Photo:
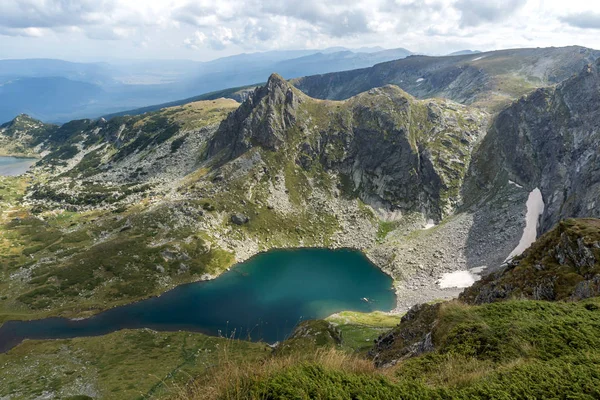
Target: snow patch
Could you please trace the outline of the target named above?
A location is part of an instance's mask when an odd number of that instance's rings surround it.
[[[416,81],[417,83],[420,82],[424,81],[424,78],[420,77],[422,78],[418,78]]]
[[[545,206],[541,192],[538,187],[530,192],[526,204],[527,210],[525,219],[526,225],[519,243],[515,249],[508,256],[505,261],[507,261],[523,253],[537,238],[537,229],[539,222],[539,218],[542,214]]]
[[[472,61],[477,61],[482,59],[486,56],[479,56],[481,57],[477,57],[471,60]]]
[[[523,188],[524,187],[511,180],[509,180],[508,183],[513,185],[519,188]]]
[[[428,219],[426,224],[424,228],[424,229],[428,229],[432,228],[436,226],[433,220],[432,219]]]
[[[443,274],[441,279],[438,282],[439,287],[443,289],[446,288],[464,288],[472,286],[476,281],[480,279],[480,276],[468,270],[460,270],[452,272]]]

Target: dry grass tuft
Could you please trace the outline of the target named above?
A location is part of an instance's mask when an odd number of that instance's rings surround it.
[[[332,348],[320,349],[313,353],[295,353],[283,356],[273,356],[259,362],[243,362],[231,359],[228,353],[228,349],[224,349],[216,366],[211,372],[191,382],[187,387],[179,389],[172,400],[191,400],[240,399],[252,398],[251,389],[252,385],[289,368],[305,364],[315,364],[325,368],[355,374],[366,374],[371,375],[380,374],[369,360],[363,359]]]

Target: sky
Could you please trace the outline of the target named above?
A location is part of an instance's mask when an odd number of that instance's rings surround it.
[[[445,54],[462,49],[491,50],[506,48],[578,45],[600,49],[600,3],[595,0],[337,0],[49,0],[0,0],[0,58],[56,58],[75,61],[106,61],[124,59],[187,59],[205,61],[233,54],[272,50],[305,49],[320,49],[336,46],[355,48],[364,46],[401,47],[423,54]]]

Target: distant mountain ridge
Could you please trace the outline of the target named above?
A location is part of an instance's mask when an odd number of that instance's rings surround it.
[[[447,54],[447,56],[465,55],[478,54],[482,52],[478,50],[459,50],[461,51],[457,51]]]
[[[549,86],[560,82],[581,71],[584,66],[600,57],[600,51],[577,46],[502,50],[449,57],[411,56],[404,59],[382,63],[368,68],[305,77],[292,80],[294,85],[310,96],[323,99],[345,99],[364,91],[387,84],[397,85],[417,98],[443,97],[466,104],[470,104],[494,111],[498,111],[514,100],[540,86]]]
[[[380,62],[405,57],[413,53],[405,49],[386,50],[375,48],[366,48],[354,50],[343,48],[333,48],[322,50],[306,50],[276,51],[235,55],[206,62],[183,60],[118,61],[110,63],[78,63],[52,59],[0,60],[0,123],[10,120],[19,114],[26,113],[38,119],[50,122],[62,122],[79,118],[96,118],[102,115],[199,96],[206,93],[263,82],[274,70],[287,78],[372,66]]]

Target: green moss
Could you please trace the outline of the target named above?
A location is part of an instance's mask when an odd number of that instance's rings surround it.
[[[381,221],[380,219],[377,234],[377,238],[379,241],[383,241],[388,234],[389,233],[393,231],[398,225],[396,221]]]

